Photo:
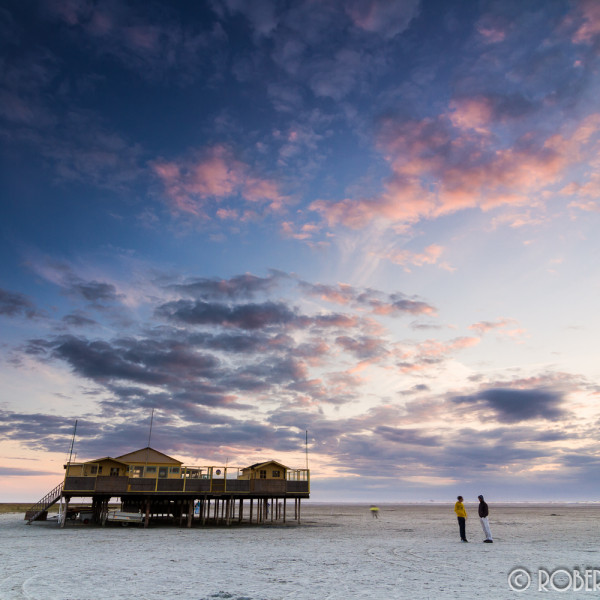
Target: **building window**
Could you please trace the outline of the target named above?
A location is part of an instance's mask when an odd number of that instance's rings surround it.
[[[99,466],[98,469],[98,473],[99,475],[102,474],[102,466]]]
[[[157,470],[156,466],[147,466],[146,469],[146,474],[149,475],[155,475]]]
[[[90,471],[91,475],[96,475],[98,471],[98,469],[97,465],[92,465]]]
[[[117,467],[111,467],[110,474],[112,476],[119,476],[119,468]]]
[[[262,479],[266,479],[267,477],[267,471],[265,470],[260,470],[259,473],[259,478]]]
[[[143,473],[144,467],[142,466],[131,466],[130,469],[130,476],[133,478],[141,478],[143,477]]]
[[[168,469],[171,474],[179,474],[180,472],[180,468],[178,467],[172,467]]]
[[[272,473],[272,477],[275,478],[280,478],[280,471],[276,470],[273,470]]]

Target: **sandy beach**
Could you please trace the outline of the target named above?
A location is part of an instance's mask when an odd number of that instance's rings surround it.
[[[459,542],[458,529],[451,505],[381,505],[378,519],[372,518],[367,505],[322,505],[305,503],[302,525],[187,528],[164,526],[139,528],[67,526],[64,530],[49,522],[26,526],[20,513],[0,516],[0,599],[13,600],[187,599],[192,600],[226,599],[241,600],[388,598],[487,598],[498,599],[557,593],[562,597],[582,596],[581,591],[538,591],[538,571],[600,569],[599,505],[491,505],[490,521],[495,544],[482,544],[483,536],[474,505],[467,505],[469,545]],[[527,569],[532,579],[527,591],[512,591],[507,575],[517,567]],[[552,582],[556,588],[569,585],[568,576],[562,572]]]

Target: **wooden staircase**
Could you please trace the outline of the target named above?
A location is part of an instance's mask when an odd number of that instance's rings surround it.
[[[31,522],[38,520],[45,520],[48,508],[55,504],[60,499],[63,487],[63,482],[62,482],[47,494],[39,501],[35,504],[26,512],[25,517],[27,524],[31,524]]]

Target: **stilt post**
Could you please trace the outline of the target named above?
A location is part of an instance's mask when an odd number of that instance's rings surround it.
[[[194,500],[190,499],[188,502],[187,526],[190,529],[192,525],[192,520],[194,512]]]
[[[65,497],[64,511],[61,516],[61,523],[59,527],[64,528],[66,522],[66,518],[70,499],[69,497]]]

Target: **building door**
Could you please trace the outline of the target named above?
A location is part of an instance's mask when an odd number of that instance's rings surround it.
[[[167,467],[159,467],[158,477],[161,478],[167,478],[168,471]]]

